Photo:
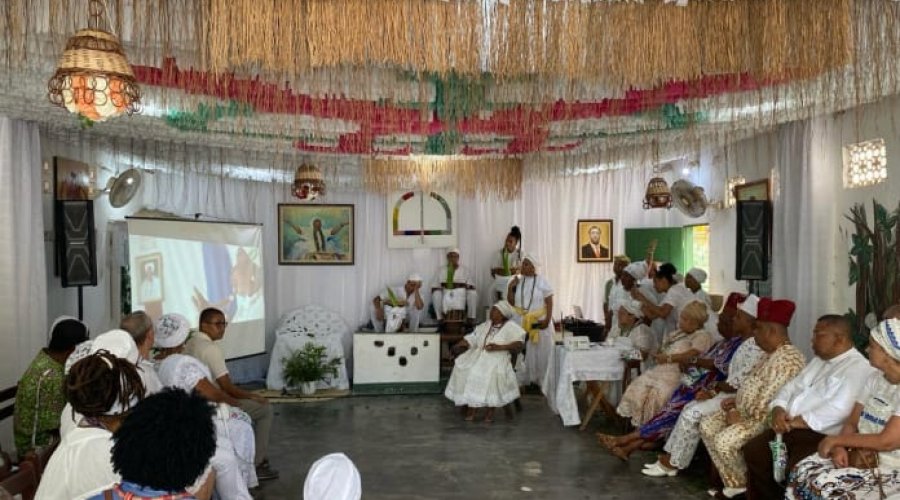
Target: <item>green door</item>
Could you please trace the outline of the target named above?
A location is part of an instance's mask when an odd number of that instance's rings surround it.
[[[669,262],[676,266],[678,272],[683,273],[690,265],[691,258],[685,248],[685,242],[691,243],[690,228],[675,227],[677,228],[641,228],[625,229],[625,241],[626,253],[632,261],[645,260],[647,248],[652,240],[657,239],[657,246],[654,256],[654,261]]]

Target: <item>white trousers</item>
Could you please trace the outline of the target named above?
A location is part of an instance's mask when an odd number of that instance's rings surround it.
[[[405,317],[408,323],[408,331],[415,332],[419,330],[422,315],[424,310],[417,309],[413,304],[408,304],[405,309]],[[373,327],[376,332],[381,332],[392,333],[398,330],[393,328],[391,332],[386,332],[385,320],[377,320],[374,307],[370,312],[370,317]],[[383,305],[384,315],[385,319],[389,318],[389,305]]]
[[[670,464],[680,469],[686,469],[690,464],[701,438],[699,428],[699,424],[702,418],[715,412],[720,409],[722,400],[735,396],[733,394],[719,394],[713,398],[703,401],[692,401],[684,407],[664,447],[664,451],[670,454]]]
[[[472,289],[465,289],[465,306],[467,313],[467,318],[474,320],[476,318],[478,301],[477,303],[477,292]],[[444,289],[439,289],[432,292],[432,302],[438,320],[442,320],[445,312],[444,307]]]

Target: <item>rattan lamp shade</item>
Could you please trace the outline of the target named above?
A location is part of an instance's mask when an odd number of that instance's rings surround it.
[[[301,200],[310,201],[314,200],[319,196],[325,194],[326,188],[322,172],[319,168],[311,165],[302,165],[297,168],[292,192],[294,196]]]
[[[672,197],[667,182],[662,177],[655,177],[649,180],[643,205],[644,209],[657,208],[671,208],[672,204]]]
[[[82,116],[91,121],[101,121],[125,113],[130,114],[140,111],[140,90],[135,80],[131,66],[127,60],[119,40],[111,33],[98,29],[88,29],[78,30],[69,40],[57,66],[57,70],[48,83],[48,97],[51,102]]]

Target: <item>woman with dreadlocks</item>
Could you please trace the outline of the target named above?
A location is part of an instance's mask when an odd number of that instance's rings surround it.
[[[111,464],[112,433],[118,429],[127,414],[144,396],[145,390],[136,367],[127,360],[119,358],[107,351],[101,350],[85,357],[73,365],[66,378],[65,387],[66,398],[75,412],[81,415],[76,427],[64,437],[49,461],[36,494],[36,499],[83,499],[120,481]]]

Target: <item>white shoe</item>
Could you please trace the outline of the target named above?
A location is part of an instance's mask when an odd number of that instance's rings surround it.
[[[656,466],[661,463],[657,460],[656,462],[650,463],[646,463],[643,465],[643,469],[650,469],[656,467]]]
[[[678,473],[678,469],[670,469],[660,464],[654,464],[654,467],[646,468],[642,470],[642,474],[651,477],[675,477]]]
[[[708,496],[715,498],[719,492],[719,490],[715,489],[708,489],[707,492]]]
[[[722,490],[722,494],[728,498],[732,498],[738,495],[742,494],[746,492],[746,488],[733,488],[727,487]]]

